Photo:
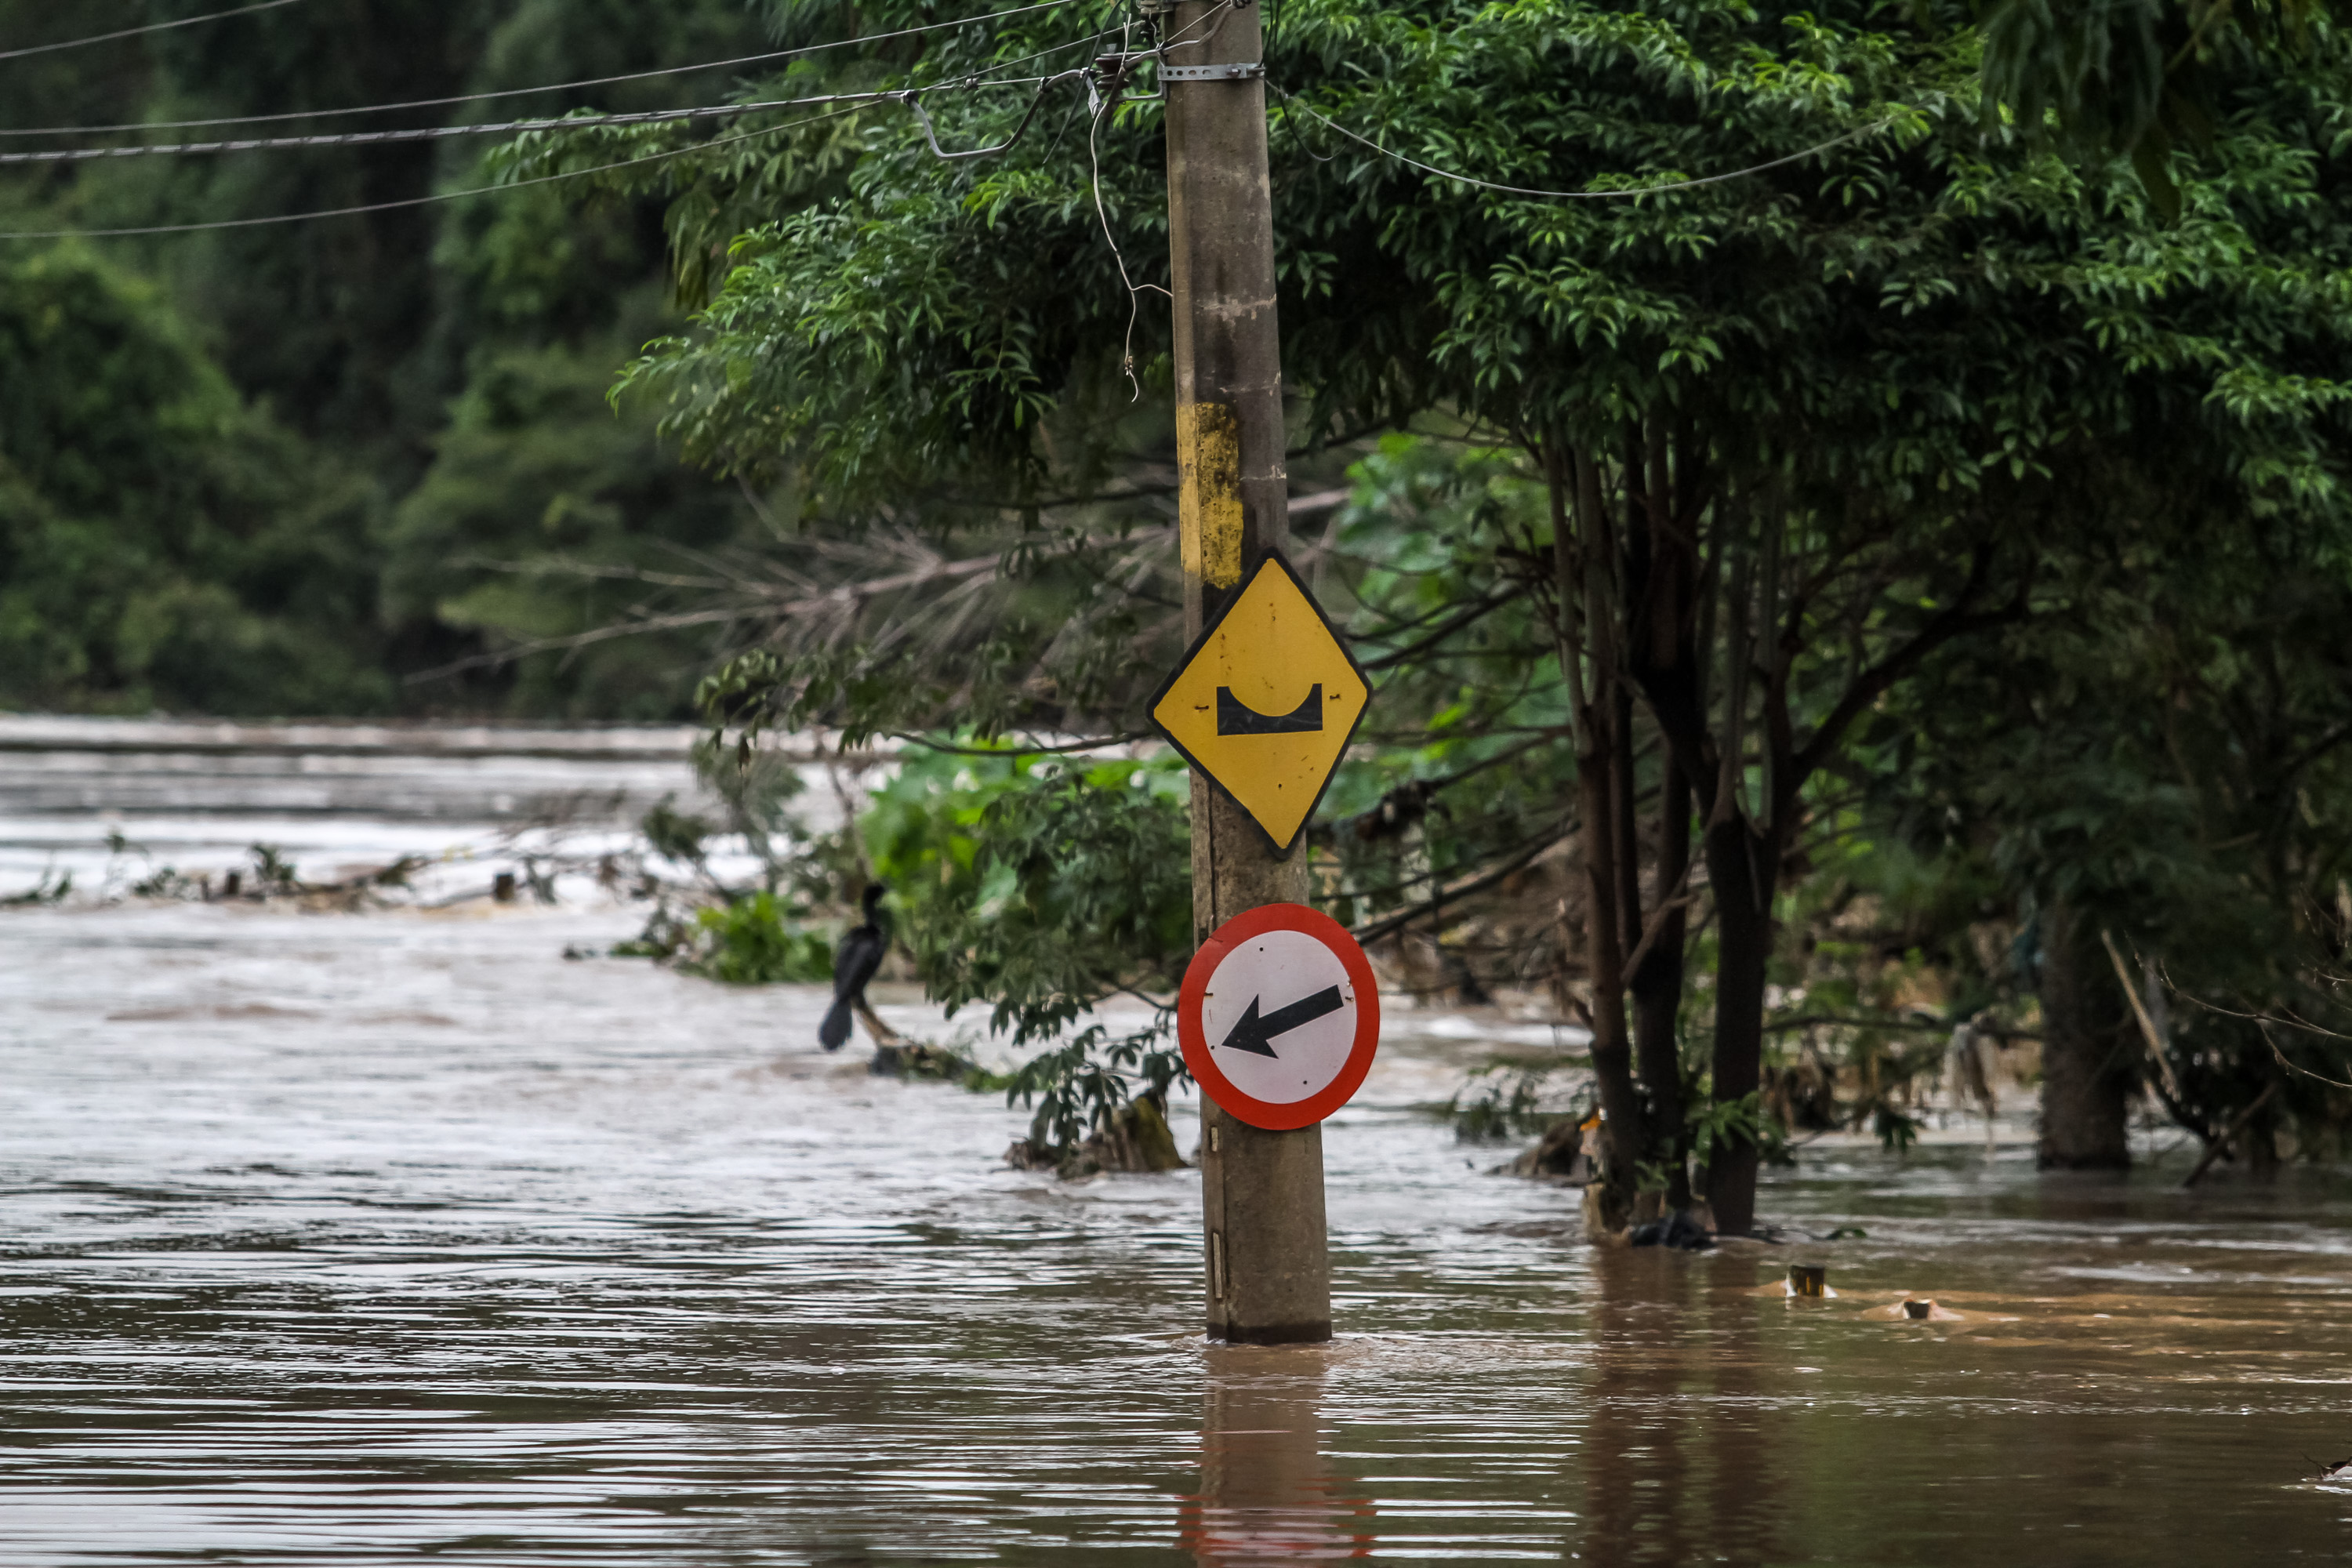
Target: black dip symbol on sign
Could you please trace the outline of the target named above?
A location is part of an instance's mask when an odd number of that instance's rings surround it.
[[[1248,1008],[1221,1043],[1222,1047],[1276,1058],[1271,1039],[1341,1009],[1345,1005],[1340,989],[1335,984],[1307,997],[1261,1016],[1258,997],[1254,997]]]
[[[1262,714],[1241,701],[1228,685],[1216,688],[1217,733],[1221,736],[1320,732],[1323,729],[1323,688],[1319,682],[1312,686],[1306,699],[1291,713],[1277,715]]]

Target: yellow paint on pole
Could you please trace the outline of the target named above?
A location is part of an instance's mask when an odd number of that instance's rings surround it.
[[[1365,711],[1370,692],[1366,677],[1301,580],[1279,554],[1268,554],[1205,630],[1151,703],[1151,719],[1171,743],[1256,823],[1278,852],[1287,852],[1309,817]]]
[[[1184,403],[1176,409],[1177,441],[1180,472],[1180,527],[1184,569],[1213,588],[1226,588],[1240,581],[1244,519],[1240,489],[1240,431],[1234,409],[1219,403]]]

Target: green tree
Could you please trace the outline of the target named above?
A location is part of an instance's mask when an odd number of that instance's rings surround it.
[[[1303,443],[1431,415],[1464,422],[1517,459],[1549,500],[1543,524],[1487,561],[1494,595],[1538,605],[1552,635],[1520,658],[1551,661],[1574,723],[1584,883],[1580,935],[1615,1187],[1675,1139],[1684,843],[1696,830],[1716,923],[1711,1092],[1736,1108],[1757,1089],[1775,893],[1813,781],[1840,765],[1853,730],[1940,650],[2013,617],[2064,611],[2049,563],[2179,519],[2270,508],[2334,527],[2343,443],[2338,222],[2330,182],[2333,36],[2302,71],[2231,76],[2223,133],[2168,229],[2129,180],[1981,137],[1975,36],[1959,12],[1843,9],[1770,20],[1733,5],[1669,9],[1459,4],[1363,12],[1336,5],[1292,7],[1269,54],[1281,100],[1276,176],[1286,361]],[[1087,157],[1041,135],[994,163],[939,163],[896,103],[860,116],[847,184],[734,243],[733,266],[694,332],[658,346],[629,381],[671,400],[667,427],[706,463],[796,475],[811,517],[855,528],[887,500],[929,494],[1019,528],[1055,495],[1090,494],[1123,428],[1117,399],[1131,299],[1103,228],[1139,285],[1161,277],[1156,106],[1136,102],[1093,124]],[[982,36],[934,35],[891,82],[941,87],[1076,39],[1052,15]],[[970,146],[1006,135],[1028,110],[1024,93],[940,95],[941,136]],[[797,714],[881,702],[835,659],[774,672]],[[1745,1229],[1753,1200],[1753,1151],[1731,1150],[1708,1173],[1719,1218]],[[1593,196],[1557,201],[1439,178],[1338,136],[1335,128],[1480,179]],[[779,131],[760,178],[840,152],[845,133]],[[1134,341],[1156,392],[1164,324],[1145,308]],[[1120,729],[1133,721],[1108,686],[1075,710]],[[1634,803],[1660,802],[1646,892]],[[966,665],[967,693],[1034,662]],[[698,193],[722,170],[646,176]],[[551,136],[522,169],[577,154]],[[874,79],[866,60],[828,83]]]
[[[1910,702],[1885,716],[1880,742],[1900,750],[1874,782],[1881,807],[1930,851],[1975,855],[1997,872],[2012,903],[2031,910],[2043,1006],[2043,1160],[2058,1166],[2125,1163],[2126,1093],[2144,1084],[2175,1121],[2210,1146],[2246,1118],[2237,1142],[2260,1163],[2289,1131],[2306,1153],[2334,1154],[2347,1114],[2344,1010],[2334,983],[2352,930],[2346,894],[2352,790],[2343,747],[2352,737],[2352,700],[2339,626],[2352,605],[2338,542],[2298,519],[2238,515],[2129,542],[2105,562],[2087,562],[2068,616],[2045,617],[1980,647],[1957,650],[1933,672],[1937,703]]]
[[[2251,54],[2266,53],[2293,61],[2308,57],[2320,19],[2340,24],[2340,9],[2329,0],[2101,0],[2095,4],[2064,4],[2058,0],[1996,0],[1983,7],[1983,78],[1987,98],[2029,142],[2053,144],[2086,162],[2126,156],[2150,198],[2168,217],[2179,215],[2181,195],[2172,170],[2175,152],[2210,153],[2226,79]]]
[[[367,499],[363,483],[330,467],[246,405],[153,289],[71,247],[0,258],[0,347],[10,371],[0,395],[0,700],[31,706],[242,713],[383,710],[394,697],[363,630],[371,617],[373,580],[356,537]]]
[[[666,459],[645,420],[617,420],[601,395],[612,367],[670,322],[659,203],[615,199],[578,210],[535,192],[414,205],[427,196],[485,184],[485,140],[256,151],[12,167],[0,174],[0,205],[17,231],[233,222],[352,205],[379,209],[340,217],[98,241],[115,266],[149,279],[247,404],[333,459],[286,457],[279,465],[314,487],[303,503],[328,533],[304,547],[340,553],[385,590],[346,600],[349,635],[381,671],[370,707],[677,716],[713,646],[707,636],[645,658],[520,650],[596,626],[627,594],[614,574],[679,565],[677,551],[723,547],[756,529],[757,502]],[[670,6],[317,1],[6,63],[0,126],[97,128],[11,148],[352,131],[602,109],[643,110],[724,96],[727,77],[709,70],[554,92],[545,86],[756,53],[768,39],[758,17],[729,0]],[[341,700],[331,685],[254,686],[280,663],[243,658],[242,706],[307,711]],[[5,0],[0,14],[12,42],[72,37],[89,29],[79,15]],[[242,115],[280,116],[270,121],[129,137],[105,128]],[[355,117],[339,112],[359,106],[484,92],[509,97]],[[205,580],[199,562],[188,587],[209,603],[242,590]],[[460,676],[415,683],[399,678],[455,665]]]
[[[1191,910],[1183,773],[1171,763],[1067,762],[984,749],[918,755],[877,791],[860,834],[902,917],[897,931],[929,994],[952,1015],[969,1005],[989,1009],[989,1030],[1017,1047],[1054,1046],[1028,1061],[1005,1082],[1009,1099],[1036,1102],[1031,1139],[1037,1146],[1066,1152],[1118,1110],[1138,1086],[1161,1097],[1186,1071],[1172,1044],[1172,995],[1190,952]],[[1122,996],[1149,1009],[1149,1022],[1128,1029],[1091,1015]]]

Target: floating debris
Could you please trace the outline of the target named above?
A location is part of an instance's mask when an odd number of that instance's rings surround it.
[[[1919,1321],[1955,1322],[1967,1321],[1967,1315],[1949,1310],[1932,1298],[1906,1292],[1900,1298],[1883,1307],[1871,1310],[1869,1315],[1886,1318],[1897,1321]],[[2017,1321],[2013,1319],[1996,1318],[1990,1321]]]
[[[1628,1232],[1627,1241],[1633,1247],[1658,1247],[1694,1251],[1710,1248],[1713,1245],[1713,1232],[1688,1209],[1677,1209],[1666,1216],[1634,1226]]]

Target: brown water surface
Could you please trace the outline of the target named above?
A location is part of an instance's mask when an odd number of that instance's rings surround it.
[[[1340,1338],[1319,1350],[1217,1349],[1199,1339],[1196,1179],[1189,1173],[1063,1184],[998,1163],[1023,1119],[993,1099],[875,1079],[814,1048],[812,992],[732,992],[623,962],[563,963],[564,945],[625,935],[630,914],[305,916],[196,908],[0,913],[0,1563],[625,1563],[635,1564],[1570,1560],[1595,1563],[2202,1564],[2342,1560],[2352,1552],[2352,1498],[2298,1478],[2352,1451],[2345,1310],[2352,1300],[2352,1202],[2329,1176],[2177,1193],[2178,1169],[2126,1185],[2037,1179],[2021,1151],[1812,1154],[1766,1194],[1767,1216],[1815,1235],[1858,1224],[1867,1238],[1680,1255],[1591,1251],[1578,1241],[1573,1194],[1483,1174],[1494,1160],[1408,1108],[1450,1083],[1476,1029],[1403,1014],[1365,1097],[1327,1130]],[[1773,1285],[1790,1260],[1826,1263],[1835,1299],[1791,1303]],[[1903,1319],[1906,1292],[1953,1315]]]

